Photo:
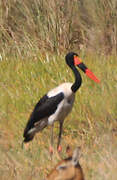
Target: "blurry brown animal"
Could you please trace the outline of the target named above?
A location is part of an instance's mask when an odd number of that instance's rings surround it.
[[[79,163],[79,150],[78,146],[74,151],[72,155],[71,151],[69,147],[67,149],[68,157],[57,164],[56,166],[50,173],[47,177],[46,180],[84,180],[84,177],[82,169]]]

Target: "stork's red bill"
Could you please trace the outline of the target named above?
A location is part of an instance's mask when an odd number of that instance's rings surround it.
[[[90,71],[78,56],[74,56],[74,65],[79,67],[88,77],[97,83],[101,82],[100,81],[93,73],[92,71],[91,73],[91,69]]]

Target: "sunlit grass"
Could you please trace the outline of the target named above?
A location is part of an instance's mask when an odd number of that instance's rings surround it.
[[[49,127],[35,137],[33,142],[31,142],[28,150],[22,150],[21,147],[23,131],[30,114],[34,106],[40,98],[42,96],[48,91],[63,82],[70,82],[74,81],[74,77],[70,69],[65,63],[64,56],[40,56],[37,54],[34,59],[27,59],[23,60],[18,58],[14,59],[10,58],[4,59],[0,62],[0,145],[1,149],[0,152],[2,159],[0,165],[1,173],[0,171],[0,176],[4,178],[4,169],[6,169],[6,177],[12,179],[16,177],[19,179],[42,179],[45,175],[59,159],[56,153],[54,154],[55,159],[50,162],[50,157],[48,152],[50,129]],[[113,180],[116,175],[115,168],[113,168],[117,163],[115,159],[116,154],[115,154],[117,146],[115,139],[116,139],[117,125],[117,103],[116,99],[117,95],[117,70],[115,67],[117,66],[116,57],[112,56],[108,57],[101,56],[87,55],[83,60],[83,61],[101,81],[99,85],[95,83],[87,77],[80,71],[83,79],[83,83],[76,95],[74,107],[71,114],[66,119],[64,125],[64,130],[62,143],[63,149],[62,157],[65,157],[65,147],[69,144],[73,147],[79,144],[82,148],[83,156],[81,160],[86,176],[86,179],[94,179],[99,180],[103,179],[107,180],[111,179]],[[58,125],[56,122],[55,129],[55,144],[57,139]],[[7,155],[7,159],[3,158]]]

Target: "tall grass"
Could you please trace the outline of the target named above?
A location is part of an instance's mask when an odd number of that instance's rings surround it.
[[[11,55],[17,54],[21,56],[31,56],[34,54],[40,49],[41,52],[45,53],[48,51],[58,53],[58,54],[63,51],[65,52],[69,50],[84,49],[96,51],[96,52],[105,54],[110,53],[117,53],[117,24],[116,20],[117,16],[117,4],[116,0],[96,0],[92,1],[88,0],[81,1],[73,0],[65,0],[61,1],[53,0],[49,1],[45,0],[19,0],[21,1],[12,0],[6,1],[2,0],[0,5],[0,45],[1,43],[0,50],[2,54],[13,54]]]
[[[64,60],[64,56],[48,56],[46,58],[37,54],[34,59],[24,59],[26,60],[9,58],[0,61],[0,129],[0,152],[1,156],[0,167],[0,175],[1,179],[42,179],[49,171],[59,159],[58,155],[55,153],[53,161],[50,160],[49,152],[48,152],[50,128],[46,128],[43,132],[39,133],[30,144],[28,150],[22,150],[21,147],[23,131],[30,114],[34,106],[41,96],[45,94],[49,90],[54,87],[63,82],[72,82],[74,79],[72,72],[66,65]],[[116,180],[116,167],[117,163],[116,153],[117,145],[116,141],[117,131],[117,103],[116,99],[117,93],[117,88],[116,84],[117,80],[117,74],[115,57],[111,56],[107,58],[103,56],[97,56],[87,55],[84,59],[84,63],[96,74],[101,81],[101,84],[96,84],[89,79],[81,72],[83,80],[83,84],[76,94],[75,104],[71,114],[66,119],[64,125],[64,130],[62,142],[63,150],[61,157],[65,156],[65,148],[68,144],[74,147],[78,145],[81,146],[83,155],[80,161],[83,167],[85,173],[86,179],[94,179],[98,180],[102,179],[109,180],[109,179]],[[54,131],[55,137],[55,146],[56,144],[58,129],[58,125],[56,122]]]

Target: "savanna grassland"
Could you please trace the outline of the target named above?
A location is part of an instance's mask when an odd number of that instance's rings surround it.
[[[83,81],[81,88],[77,92],[74,106],[70,115],[65,119],[63,136],[62,141],[63,150],[61,154],[62,159],[66,156],[65,149],[68,144],[73,148],[80,145],[82,154],[80,160],[85,176],[86,180],[117,180],[117,67],[117,20],[117,3],[113,0],[95,0],[91,3],[90,0],[78,1],[59,1],[53,0],[49,3],[45,0],[26,0],[24,1],[10,0],[0,2],[0,158],[0,180],[10,179],[25,180],[40,180],[45,177],[60,159],[56,151],[51,161],[48,149],[49,143],[50,127],[46,128],[43,132],[38,133],[34,139],[30,144],[27,150],[21,148],[23,137],[23,131],[30,114],[40,97],[44,95],[47,91],[63,82],[74,82],[74,75],[66,64],[64,59],[66,52],[73,51],[77,52],[84,62],[101,81],[98,85],[87,77],[80,71]],[[58,130],[58,124],[56,122],[54,132],[56,145]]]

